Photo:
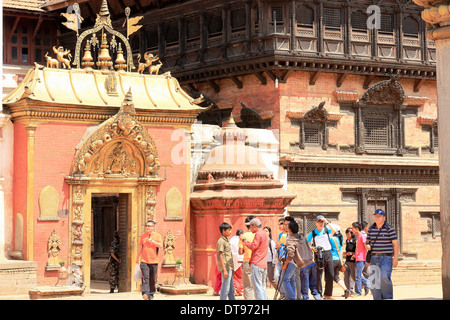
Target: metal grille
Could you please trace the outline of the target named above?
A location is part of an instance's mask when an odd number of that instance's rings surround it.
[[[363,120],[364,125],[365,141],[365,145],[374,146],[388,146],[388,128],[389,122],[388,117],[378,116],[366,116]]]

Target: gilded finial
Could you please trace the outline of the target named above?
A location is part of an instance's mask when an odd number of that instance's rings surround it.
[[[135,114],[135,110],[133,101],[132,97],[131,86],[126,94],[120,110],[119,113],[124,113]]]

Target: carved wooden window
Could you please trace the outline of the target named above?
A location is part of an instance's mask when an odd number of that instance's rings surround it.
[[[307,28],[312,29],[314,26],[314,10],[306,6],[302,5],[298,5],[296,8],[297,27],[302,28]]]
[[[353,12],[351,15],[351,26],[353,31],[355,31],[366,32],[367,28],[367,15],[366,15],[361,12]]]
[[[441,236],[441,225],[440,212],[420,212],[420,217],[422,221],[426,221],[426,227],[425,229],[421,231],[421,236],[425,238],[432,238],[434,239]]]
[[[158,28],[157,26],[153,26],[148,30],[146,30],[146,44],[147,50],[152,51],[157,50],[159,41]]]
[[[304,128],[304,140],[306,145],[318,146],[321,145],[322,140],[321,137],[320,127],[319,126],[305,125]]]
[[[56,46],[56,29],[53,24],[53,23],[45,21],[41,23],[38,30],[36,31],[38,20],[29,20],[24,18],[20,18],[19,22],[14,30],[12,29],[15,24],[15,17],[4,17],[3,28],[4,32],[3,36],[4,42],[4,51],[3,62],[7,63],[23,65],[30,65],[36,62],[43,64],[47,63],[44,56],[47,53],[52,56],[53,52],[52,46]]]
[[[364,142],[365,146],[388,147],[390,138],[389,131],[389,117],[384,115],[373,115],[369,114],[364,116],[363,120],[364,128]]]
[[[383,34],[392,35],[393,35],[394,31],[394,15],[392,14],[388,14],[382,13],[380,19],[380,28],[379,32]]]
[[[176,21],[168,24],[166,31],[165,37],[166,47],[178,46],[179,35],[179,31],[178,24]]]
[[[245,8],[239,8],[241,9],[236,9],[231,11],[230,17],[231,31],[232,33],[237,32],[244,31],[246,27],[246,12]]]
[[[315,222],[317,216],[322,215],[331,223],[338,224],[339,216],[339,212],[297,212],[289,210],[289,215],[293,217],[299,226],[299,233],[307,236],[312,230],[316,228]]]
[[[214,37],[221,36],[222,34],[223,24],[222,13],[218,12],[211,15],[207,28],[208,32],[208,37]]]
[[[431,142],[430,144],[434,147],[432,148],[437,149],[439,145],[438,140],[438,129],[437,125],[433,127],[431,135]]]
[[[387,209],[387,201],[381,200],[367,200],[366,209],[367,214],[366,217],[366,221],[369,225],[370,227],[374,222],[374,218],[373,216],[375,212],[375,210],[380,209],[381,209],[388,214],[389,213]]]
[[[188,42],[192,41],[196,41],[200,39],[200,21],[197,19],[191,19],[186,22],[186,38]]]
[[[323,23],[326,29],[336,30],[340,30],[341,26],[341,12],[340,8],[330,8],[324,7],[323,10]]]
[[[404,35],[417,38],[419,35],[419,22],[415,19],[412,17],[405,17],[403,20],[402,26],[403,32]]]
[[[274,5],[270,7],[270,30],[275,33],[284,33],[285,31],[284,18],[284,6],[280,5]]]

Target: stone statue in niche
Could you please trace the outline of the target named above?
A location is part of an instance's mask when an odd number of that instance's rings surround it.
[[[54,231],[53,231],[48,241],[47,250],[48,248],[48,257],[47,266],[50,267],[54,267],[58,268],[61,266],[59,265],[60,259],[60,252],[62,244],[61,245],[61,240],[58,234]]]
[[[169,230],[164,239],[164,253],[163,264],[166,265],[175,265],[175,258],[174,254],[175,246],[175,238],[174,234],[170,231]]]

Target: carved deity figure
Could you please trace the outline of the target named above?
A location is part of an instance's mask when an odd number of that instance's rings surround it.
[[[174,254],[175,246],[175,238],[172,232],[170,231],[169,230],[165,237],[164,242],[164,254],[163,263],[166,264],[175,264],[175,258]]]
[[[119,143],[117,147],[116,146],[112,153],[109,157],[110,163],[106,173],[119,173],[124,174],[126,170],[127,165],[128,157],[127,153],[122,143]]]
[[[140,61],[141,57],[140,53],[138,56],[138,63],[139,65],[138,70],[137,72],[142,74],[145,70],[147,68],[151,66],[153,62],[154,62],[160,59],[159,58],[157,55],[155,57],[153,54],[146,52],[145,54],[144,52],[144,57],[145,63],[141,63]],[[159,67],[158,70],[159,72]],[[154,70],[153,72],[155,72]]]
[[[57,48],[54,45],[53,50],[56,55],[57,55],[57,59],[62,65],[64,69],[67,67],[67,69],[71,69],[70,64],[71,59],[72,57],[70,53],[70,50],[65,50],[64,52],[64,48],[61,46]],[[67,54],[69,59],[65,59],[64,56],[66,56]]]
[[[48,247],[47,245],[48,253],[48,258],[47,265],[50,266],[59,266],[60,259],[61,241],[59,235],[54,231],[53,231],[48,241]]]

